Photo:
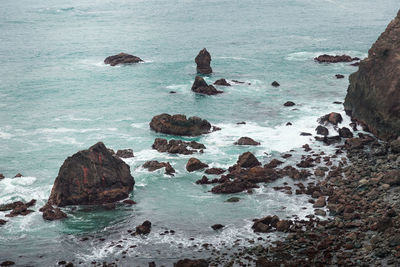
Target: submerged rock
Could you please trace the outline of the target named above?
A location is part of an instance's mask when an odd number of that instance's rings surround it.
[[[231,86],[231,84],[229,84],[226,80],[222,78],[223,79],[220,79],[214,82],[214,85],[225,86]]]
[[[192,172],[198,170],[203,169],[207,167],[208,167],[208,165],[202,162],[196,158],[190,158],[187,163],[186,165],[186,169],[188,172]]]
[[[372,46],[368,53],[368,57],[360,62],[358,71],[349,76],[350,82],[344,104],[346,112],[352,116],[352,118],[366,125],[368,130],[380,138],[388,140],[397,138],[400,134],[400,77],[399,73],[400,63],[400,57],[398,56],[400,52],[400,10],[395,19],[390,22],[386,29]]]
[[[351,62],[357,60],[359,60],[359,58],[352,58],[351,56],[345,55],[335,55],[335,56],[324,54],[325,55],[321,55],[313,59],[316,61],[322,63],[330,63],[347,62]]]
[[[196,55],[195,61],[197,65],[197,72],[201,74],[208,74],[212,73],[212,69],[210,65],[211,61],[211,56],[209,52],[208,52],[206,48],[205,48],[201,50],[197,56]]]
[[[24,176],[20,173],[17,174],[13,177],[16,178],[20,178]]]
[[[285,107],[288,107],[296,105],[295,103],[291,101],[288,101],[283,104]]]
[[[168,140],[161,138],[156,138],[152,146],[152,148],[157,150],[159,152],[167,152],[173,154],[182,154],[186,155],[191,154],[198,152],[202,152],[203,149],[207,148],[202,144],[195,141],[187,142],[180,140],[175,140],[173,139],[168,141]]]
[[[219,94],[224,92],[216,89],[213,85],[208,85],[202,77],[198,76],[197,75],[191,89],[194,92],[199,94],[214,95]]]
[[[211,192],[217,194],[228,194],[237,193],[250,189],[254,188],[258,188],[258,186],[251,182],[239,180],[235,181],[229,181],[216,186],[212,188]]]
[[[129,54],[123,53],[121,53],[119,54],[107,57],[104,61],[105,64],[109,64],[112,66],[114,66],[120,64],[131,64],[141,62],[143,62],[143,60],[138,57]]]
[[[215,224],[210,227],[214,230],[218,230],[223,228],[225,226],[221,224]]]
[[[159,162],[154,160],[152,161],[148,161],[145,163],[144,163],[143,167],[147,169],[151,172],[161,168],[165,168],[165,174],[174,176],[173,175],[174,172],[175,174],[175,169],[171,166],[169,162]]]
[[[247,145],[256,146],[260,145],[260,142],[258,142],[249,137],[241,137],[239,140],[234,143],[234,145]]]
[[[343,79],[345,76],[341,74],[337,74],[334,76],[338,79]]]
[[[315,130],[319,136],[320,135],[327,136],[329,133],[329,131],[326,127],[319,125]]]
[[[204,171],[206,172],[204,173],[213,175],[219,175],[225,172],[227,170],[220,168],[211,168]]]
[[[134,186],[134,179],[131,175],[129,166],[125,162],[118,158],[113,156],[101,141],[86,150],[80,151],[65,160],[54,183],[48,202],[48,204],[60,206],[111,203],[128,197]]]
[[[211,124],[206,120],[204,120],[198,117],[189,117],[187,120],[186,116],[181,114],[171,115],[164,113],[153,117],[150,123],[150,128],[157,132],[174,135],[183,136],[197,136],[203,134],[210,133],[211,129]]]

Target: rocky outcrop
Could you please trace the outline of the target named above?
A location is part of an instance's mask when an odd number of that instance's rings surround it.
[[[175,140],[173,139],[168,141],[168,140],[161,138],[156,138],[152,146],[153,149],[155,149],[160,152],[165,152],[173,154],[182,154],[187,155],[199,152],[201,153],[206,147],[202,144],[195,141],[187,142],[180,140]]]
[[[368,57],[360,62],[358,71],[350,75],[349,79],[350,83],[345,100],[344,105],[346,112],[352,116],[352,118],[367,126],[369,131],[381,138],[387,140],[394,139],[400,135],[400,10],[396,18],[392,20],[385,30],[371,48],[368,53]]]
[[[203,169],[207,167],[208,167],[208,165],[202,162],[196,158],[190,158],[187,163],[186,166],[186,168],[188,172],[192,172],[198,170]]]
[[[194,92],[199,94],[214,95],[219,94],[224,92],[216,89],[213,85],[208,85],[202,77],[198,76],[197,75],[191,89]]]
[[[161,168],[165,168],[165,174],[173,176],[175,172],[175,169],[171,166],[169,162],[160,162],[156,161],[152,160],[154,161],[147,161],[143,166],[143,168],[145,168],[149,170],[151,172]]]
[[[211,132],[211,124],[206,120],[194,116],[187,119],[185,115],[179,114],[175,115],[171,115],[164,113],[153,117],[150,123],[150,128],[155,131],[161,133],[182,136],[197,136]]]
[[[1,172],[0,175],[0,180],[5,178],[5,177]]]
[[[258,142],[249,137],[241,137],[239,140],[234,143],[234,145],[247,145],[256,146],[260,145],[260,142]]]
[[[121,149],[123,150],[118,150],[116,154],[116,156],[120,157],[121,158],[129,158],[134,157],[133,150],[131,149]]]
[[[108,64],[112,66],[115,66],[119,64],[130,64],[142,62],[144,61],[138,57],[129,54],[123,53],[121,53],[119,54],[107,57],[104,61],[105,64]]]
[[[195,61],[197,65],[197,72],[201,74],[208,74],[212,73],[212,69],[210,65],[211,61],[211,56],[209,52],[208,52],[206,48],[205,48],[201,50],[197,56],[196,55]]]
[[[57,220],[67,218],[67,214],[66,214],[59,208],[55,208],[51,205],[50,204],[46,204],[46,205],[39,210],[40,211],[44,213],[42,215],[43,219],[50,221]]]
[[[26,203],[21,202],[23,201],[19,201],[13,202],[8,204],[0,205],[0,211],[6,211],[10,210],[12,211],[8,214],[4,216],[8,217],[15,217],[19,215],[25,216],[32,212],[33,212],[33,210],[29,210],[28,208],[35,205],[37,200],[33,199],[32,200]]]
[[[212,168],[205,170],[206,175],[207,174],[214,175],[218,175],[222,174],[227,170],[220,168]]]
[[[229,84],[226,80],[222,78],[223,79],[220,79],[214,82],[214,85],[225,86],[231,86],[231,84]]]
[[[136,232],[134,233],[141,235],[146,235],[150,233],[151,231],[151,225],[152,225],[150,221],[147,220],[143,222],[142,225],[140,225],[136,227]]]
[[[320,135],[327,136],[329,134],[329,130],[325,127],[320,125],[318,126],[317,126],[315,130],[319,136]]]
[[[324,54],[325,55],[321,55],[313,59],[316,61],[320,63],[332,63],[347,62],[351,62],[360,59],[356,57],[354,58],[348,55],[335,55],[335,56]]]
[[[276,81],[274,81],[270,84],[274,87],[278,87],[281,85]]]
[[[65,206],[70,205],[101,204],[114,202],[128,197],[134,186],[134,179],[131,175],[129,166],[118,157],[114,157],[101,141],[86,150],[80,151],[65,160],[54,183],[48,202],[49,205]]]
[[[237,163],[238,166],[244,168],[249,168],[261,165],[261,164],[254,155],[250,152],[246,152],[239,156]]]
[[[291,101],[288,101],[283,104],[283,105],[287,107],[290,107],[296,105],[295,103]]]

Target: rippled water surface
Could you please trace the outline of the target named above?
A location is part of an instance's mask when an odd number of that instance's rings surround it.
[[[204,118],[223,130],[196,138],[182,138],[206,144],[205,153],[195,156],[213,167],[230,167],[241,153],[251,151],[264,163],[294,148],[294,156],[284,164],[293,164],[301,155],[301,145],[312,142],[312,137],[299,136],[300,132],[314,133],[317,117],[332,111],[342,112],[342,107],[331,102],[343,101],[348,83],[347,76],[357,68],[343,63],[331,65],[317,64],[312,59],[321,54],[348,54],[354,57],[366,57],[369,48],[397,12],[399,5],[397,0],[381,1],[378,6],[373,0],[340,1],[336,0],[230,1],[33,1],[29,0],[9,1],[2,0],[0,12],[0,171],[7,177],[0,181],[0,203],[37,198],[36,212],[24,217],[11,218],[0,230],[0,260],[14,260],[18,265],[54,266],[62,259],[87,264],[93,261],[111,261],[118,259],[121,266],[145,266],[150,260],[168,265],[179,257],[208,257],[207,252],[198,248],[204,243],[211,243],[223,249],[241,238],[240,246],[246,246],[245,237],[255,237],[250,228],[252,218],[273,214],[283,217],[302,216],[312,213],[312,207],[303,196],[292,196],[273,190],[271,186],[294,182],[285,178],[274,183],[263,185],[252,194],[238,194],[242,201],[236,203],[224,202],[233,195],[214,195],[209,192],[211,186],[195,185],[202,173],[186,173],[185,165],[189,157],[162,154],[150,148],[156,137],[169,137],[150,131],[148,124],[153,116],[162,113],[194,115]],[[66,209],[69,219],[46,223],[37,210],[46,202],[60,166],[66,158],[79,150],[87,148],[100,140],[112,149],[133,148],[135,157],[126,160],[137,183],[131,196],[138,204],[130,207],[118,206],[116,210],[106,210],[100,207],[71,207]],[[214,73],[205,80],[210,83],[220,78],[243,81],[251,84],[221,88],[225,93],[215,96],[198,96],[189,91],[196,74],[194,58],[204,46],[211,52]],[[104,57],[124,51],[140,57],[146,62],[130,66],[112,67],[103,64]],[[175,177],[164,176],[163,169],[150,174],[140,166],[150,159],[170,162],[177,171]],[[154,223],[152,232],[147,238],[132,237],[126,232],[147,219]],[[260,147],[237,147],[232,144],[241,136],[249,136],[262,143]],[[209,227],[217,222],[227,226],[217,233]],[[119,242],[123,248],[134,247],[121,259],[123,249],[114,247]],[[290,99],[298,105],[288,108],[281,105]],[[270,85],[273,80],[280,81],[281,87],[275,88]],[[175,234],[160,235],[164,230],[175,230]],[[11,179],[18,171],[27,177]],[[343,73],[347,78],[338,80],[333,75]],[[316,151],[329,149],[315,145]],[[241,121],[246,121],[246,125],[236,125]],[[0,219],[7,213],[0,212]],[[289,120],[293,126],[285,126]]]

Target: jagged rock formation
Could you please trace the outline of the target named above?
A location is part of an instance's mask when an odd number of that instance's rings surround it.
[[[396,18],[392,20],[385,30],[371,48],[368,53],[368,57],[360,62],[359,70],[349,76],[350,83],[344,105],[346,112],[359,122],[367,126],[368,130],[380,138],[387,140],[393,139],[400,135],[400,10]]]
[[[130,64],[142,62],[144,61],[138,57],[129,54],[123,53],[121,53],[119,54],[107,57],[104,61],[105,64],[110,64],[111,66],[115,66],[119,64]]]
[[[195,61],[197,65],[197,72],[201,74],[208,74],[212,73],[212,69],[210,65],[211,60],[211,56],[209,52],[208,52],[206,48],[205,48],[201,50],[197,56],[196,55]]]

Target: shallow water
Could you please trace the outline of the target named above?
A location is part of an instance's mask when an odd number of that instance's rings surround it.
[[[195,156],[214,167],[227,167],[233,164],[241,153],[251,150],[264,163],[284,152],[295,149],[294,156],[285,164],[292,164],[300,157],[302,144],[311,142],[313,138],[299,136],[300,131],[314,133],[317,117],[332,111],[343,112],[343,107],[331,102],[344,100],[349,76],[356,68],[343,63],[329,65],[314,63],[313,58],[323,53],[366,57],[369,48],[397,12],[398,1],[388,0],[378,4],[370,0],[342,1],[336,0],[232,1],[96,1],[42,2],[24,0],[20,1],[3,1],[0,11],[0,98],[0,170],[7,178],[0,181],[0,203],[37,198],[36,210],[46,202],[58,171],[65,158],[100,141],[112,149],[132,148],[136,157],[126,160],[137,183],[131,196],[138,204],[131,207],[121,206],[111,211],[96,207],[67,208],[68,219],[55,222],[45,222],[38,211],[24,217],[16,217],[0,228],[0,260],[14,260],[18,265],[55,266],[60,259],[80,261],[86,264],[92,261],[112,261],[118,257],[121,266],[144,265],[150,261],[167,264],[185,256],[209,256],[208,252],[192,246],[210,242],[223,248],[223,242],[229,246],[239,239],[240,246],[248,245],[244,239],[255,235],[250,232],[251,219],[272,214],[282,217],[303,216],[312,213],[312,207],[303,196],[290,196],[273,190],[271,186],[293,181],[285,179],[263,186],[252,195],[238,194],[242,201],[235,203],[223,202],[232,195],[214,195],[208,192],[212,186],[201,186],[194,183],[203,173],[187,173],[184,167],[189,157],[162,154],[150,148],[156,137],[170,137],[150,131],[148,124],[153,116],[162,113],[195,115],[208,120],[223,130],[195,138],[181,138],[185,140],[196,140],[206,145],[205,153]],[[205,80],[210,83],[220,78],[244,81],[252,85],[236,85],[221,89],[225,92],[217,96],[201,96],[191,93],[190,88],[196,74],[194,58],[204,46],[211,52],[214,73]],[[102,64],[105,57],[123,51],[140,57],[146,62],[130,66],[112,67]],[[164,176],[162,169],[151,174],[140,166],[150,159],[169,161],[177,171],[175,177]],[[147,219],[153,223],[153,232],[146,238],[132,237],[125,232]],[[232,145],[240,136],[249,136],[262,143],[259,147],[236,147]],[[135,245],[122,260],[121,250],[108,246],[120,240],[123,247]],[[209,227],[217,222],[227,226],[217,234]],[[290,99],[298,105],[288,108],[281,105]],[[158,235],[167,229],[174,229],[176,234]],[[275,79],[282,85],[278,89],[269,85]],[[339,80],[333,76],[339,72],[347,77]],[[18,172],[29,177],[11,179]],[[314,144],[316,150],[330,150]],[[235,125],[241,121],[247,121],[246,125]],[[89,241],[80,241],[83,237],[89,237]],[[285,126],[289,120],[294,126]]]

